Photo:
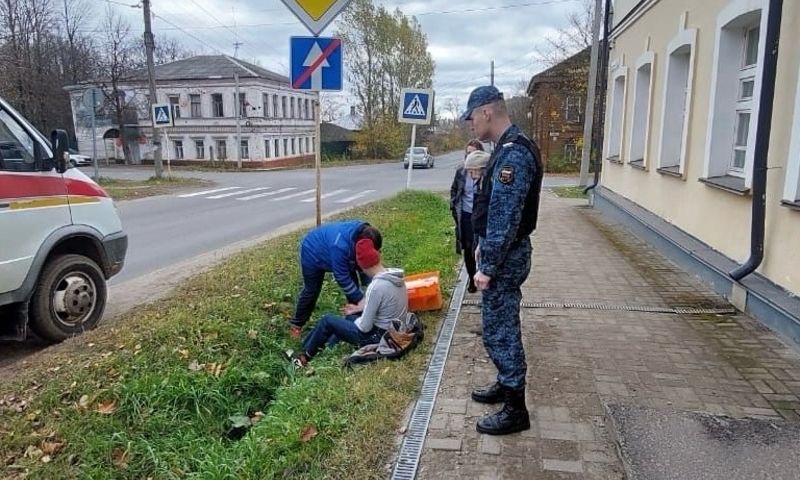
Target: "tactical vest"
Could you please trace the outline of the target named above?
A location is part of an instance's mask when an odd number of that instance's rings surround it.
[[[501,149],[510,143],[515,143],[524,147],[530,152],[534,162],[535,169],[527,195],[515,241],[519,240],[528,236],[537,228],[538,213],[543,176],[543,169],[539,150],[536,144],[522,134],[513,134],[507,138],[503,138],[503,144],[493,153],[486,173],[479,183],[479,190],[475,193],[472,218],[474,231],[479,237],[485,237],[486,233],[489,205],[492,193],[493,185],[492,181],[497,158]]]

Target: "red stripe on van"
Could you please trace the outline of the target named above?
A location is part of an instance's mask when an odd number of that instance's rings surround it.
[[[16,175],[0,173],[0,198],[21,198],[66,195],[76,195],[102,197],[108,197],[107,193],[100,187],[95,184],[74,179],[40,175]]]

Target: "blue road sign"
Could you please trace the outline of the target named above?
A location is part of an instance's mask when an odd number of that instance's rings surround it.
[[[155,128],[159,128],[168,127],[173,125],[173,119],[171,105],[169,104],[154,104],[153,107],[152,115],[154,126]]]
[[[290,37],[291,73],[291,84],[293,89],[317,91],[341,91],[343,86],[342,47],[341,39],[320,37]]]
[[[433,102],[434,92],[429,89],[403,89],[401,92],[401,107],[399,111],[399,121],[403,123],[422,124],[429,124],[432,117]]]

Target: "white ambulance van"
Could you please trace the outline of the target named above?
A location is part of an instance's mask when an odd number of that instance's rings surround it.
[[[107,299],[107,280],[120,271],[123,265],[128,243],[114,204],[105,191],[79,170],[69,166],[68,136],[64,130],[54,131],[49,141],[6,102],[0,97],[0,339],[22,340],[26,337],[29,327],[39,336],[48,341],[60,341],[95,327],[102,317]]]

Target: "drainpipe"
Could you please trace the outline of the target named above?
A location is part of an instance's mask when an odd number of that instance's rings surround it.
[[[754,272],[762,262],[764,253],[767,173],[769,148],[773,110],[781,25],[783,0],[770,0],[765,41],[765,52],[764,67],[762,73],[754,157],[752,189],[752,209],[750,257],[744,264],[730,272],[731,279],[739,281]]]
[[[600,77],[599,92],[600,104],[596,112],[596,118],[594,124],[593,143],[594,147],[594,177],[593,184],[583,189],[585,194],[599,186],[602,163],[603,147],[601,139],[603,138],[602,132],[605,127],[605,115],[607,95],[608,69],[610,50],[610,33],[612,14],[612,0],[606,0],[605,4],[604,29],[603,39],[601,43],[601,60],[598,67],[601,74]]]

